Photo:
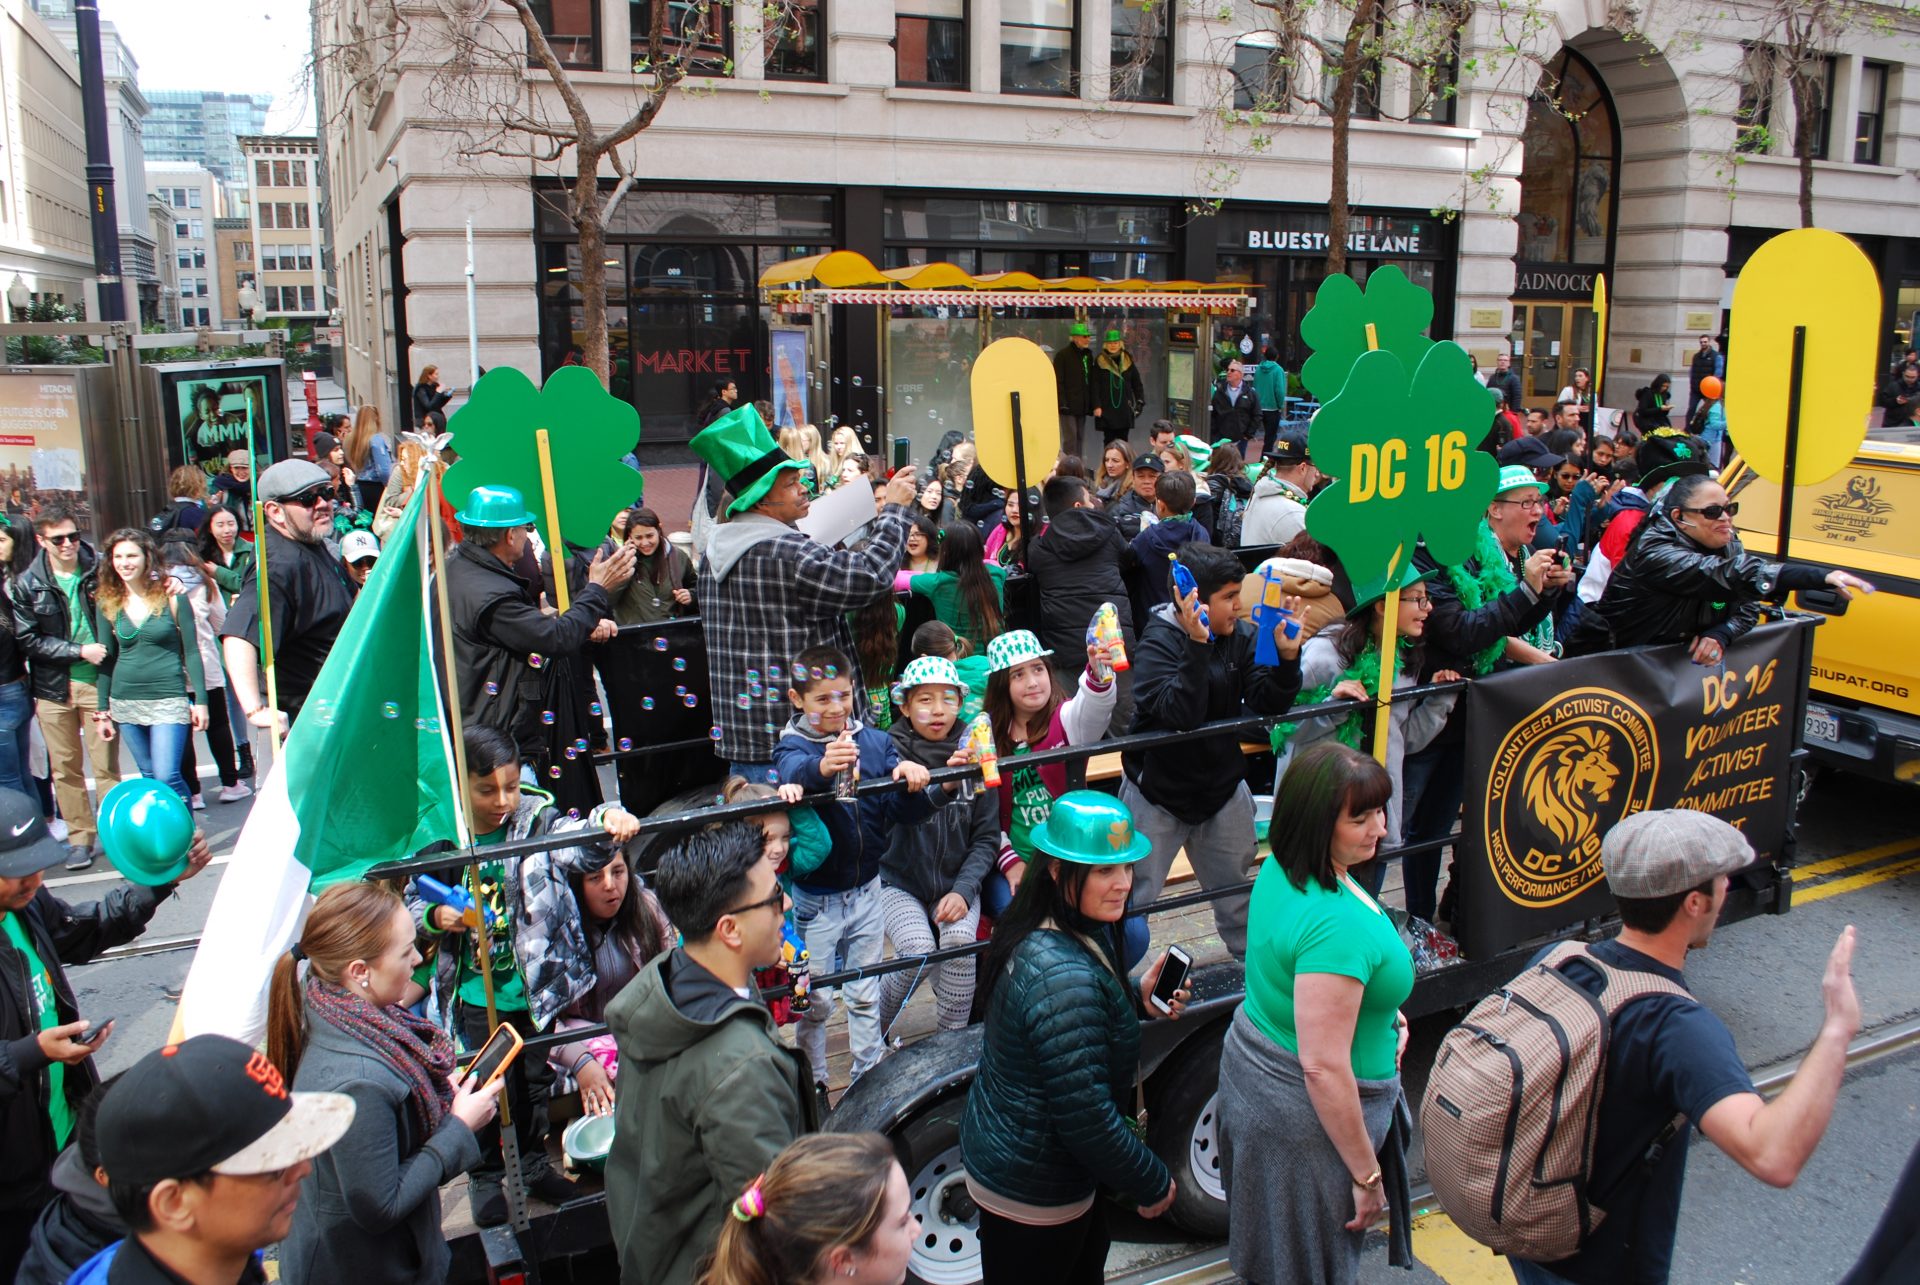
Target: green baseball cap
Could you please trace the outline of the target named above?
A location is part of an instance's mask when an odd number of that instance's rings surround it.
[[[807,463],[792,458],[780,447],[753,406],[745,403],[717,419],[689,442],[690,450],[720,474],[729,493],[734,497],[727,511],[731,514],[743,513],[762,500],[782,469],[804,470]]]
[[[1531,468],[1521,465],[1506,465],[1500,469],[1496,491],[1496,496],[1501,495],[1513,490],[1531,488],[1543,494],[1548,490],[1548,484],[1538,479]]]
[[[473,489],[457,518],[462,528],[501,529],[527,525],[537,520],[527,509],[522,494],[518,489],[508,486],[480,485]]]
[[[1053,802],[1048,818],[1033,828],[1029,837],[1035,850],[1058,859],[1088,865],[1114,865],[1135,863],[1148,855],[1152,842],[1136,831],[1129,809],[1114,796],[1090,790],[1078,790],[1065,793]]]

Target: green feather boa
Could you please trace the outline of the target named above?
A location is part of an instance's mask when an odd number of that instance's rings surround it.
[[[1377,640],[1370,639],[1348,667],[1329,681],[1301,693],[1294,703],[1300,706],[1311,706],[1330,700],[1333,689],[1344,682],[1356,681],[1362,684],[1370,700],[1377,701],[1381,658]],[[1359,749],[1371,725],[1367,717],[1371,710],[1362,708],[1350,711],[1334,730],[1335,738],[1350,748]],[[1269,738],[1273,752],[1278,755],[1299,726],[1296,721],[1276,724]],[[1394,671],[1396,679],[1404,667],[1409,643],[1403,638],[1397,644]]]
[[[1445,567],[1445,573],[1467,611],[1475,611],[1519,585],[1511,560],[1484,518],[1479,526],[1475,551],[1468,563]],[[1551,654],[1559,654],[1550,613],[1522,636],[1524,641]],[[1473,676],[1482,676],[1490,672],[1504,653],[1505,639],[1501,638],[1471,657]]]

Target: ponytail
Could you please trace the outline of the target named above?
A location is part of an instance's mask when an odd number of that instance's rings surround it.
[[[266,1050],[269,1061],[278,1069],[286,1082],[291,1083],[303,1053],[306,1033],[304,1011],[301,995],[298,959],[291,948],[276,961],[270,980],[266,1040]]]
[[[790,1144],[729,1208],[714,1250],[698,1280],[700,1285],[786,1285],[819,1279],[831,1273],[825,1261],[835,1248],[858,1250],[869,1244],[884,1217],[888,1184],[897,1165],[891,1145],[877,1133],[807,1135]]]
[[[344,971],[353,961],[377,959],[388,947],[388,929],[395,911],[404,904],[398,894],[382,883],[357,882],[332,885],[322,893],[309,912],[299,942],[276,961],[269,988],[267,1056],[289,1084],[296,1073],[306,1042],[306,1019],[299,966],[303,958],[313,972],[327,982],[344,985]]]

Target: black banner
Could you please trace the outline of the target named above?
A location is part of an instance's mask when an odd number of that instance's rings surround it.
[[[1781,856],[1793,815],[1791,757],[1800,740],[1811,629],[1785,623],[1757,629],[1732,645],[1722,669],[1693,665],[1680,646],[1617,652],[1510,671],[1468,686],[1463,840],[1454,875],[1461,881],[1458,930],[1464,954],[1478,960],[1612,910],[1600,860],[1601,838],[1623,817],[1642,810],[1682,807],[1712,813],[1741,828],[1763,862]]]

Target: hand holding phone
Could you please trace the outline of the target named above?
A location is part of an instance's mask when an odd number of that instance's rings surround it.
[[[503,1023],[495,1028],[486,1043],[466,1069],[466,1083],[475,1095],[481,1094],[501,1076],[523,1048],[522,1038],[512,1026]]]
[[[113,1023],[113,1018],[93,1024],[84,1034],[78,1036],[76,1042],[85,1044],[96,1049],[107,1035]]]
[[[1178,1016],[1177,1009],[1184,1007],[1184,996],[1180,993],[1184,990],[1193,962],[1191,954],[1177,944],[1169,947],[1158,967],[1147,1001],[1149,1008],[1166,1016]]]

